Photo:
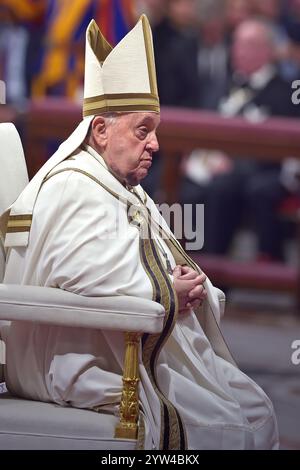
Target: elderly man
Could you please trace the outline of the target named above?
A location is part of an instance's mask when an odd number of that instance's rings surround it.
[[[206,215],[205,226],[205,240],[204,249],[209,253],[224,254],[229,251],[235,234],[246,214],[250,222],[254,219],[253,227],[257,235],[259,259],[282,259],[283,240],[282,233],[276,210],[285,193],[279,182],[280,166],[277,162],[257,161],[249,156],[249,150],[245,148],[244,158],[233,160],[226,155],[219,152],[200,152],[194,154],[188,163],[187,168],[188,181],[183,189],[184,202],[194,201],[205,202]],[[292,103],[292,87],[280,76],[276,61],[276,47],[275,34],[271,24],[259,19],[251,19],[241,23],[234,33],[231,54],[233,77],[227,95],[221,102],[220,110],[223,115],[228,117],[241,116],[253,122],[260,122],[271,116],[299,117],[299,108]],[[190,191],[189,201],[185,196]]]
[[[155,300],[165,306],[166,320],[161,335],[143,335],[140,362],[140,407],[145,423],[145,448],[181,449],[272,448],[277,446],[276,424],[271,403],[262,390],[237,368],[216,325],[220,312],[218,292],[183,251],[160,216],[158,210],[139,184],[150,168],[153,154],[158,148],[156,130],[159,123],[159,107],[150,27],[144,15],[130,33],[112,50],[93,21],[87,30],[84,119],[71,136],[37,174],[11,208],[5,243],[11,249],[4,282],[59,287],[85,296],[132,295]],[[84,408],[99,408],[114,413],[120,402],[124,341],[121,333],[109,331],[94,332],[87,330],[36,325],[31,326],[18,322],[11,326],[8,341],[7,385],[12,392],[20,396]]]

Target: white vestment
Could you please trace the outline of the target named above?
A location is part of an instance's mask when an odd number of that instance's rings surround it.
[[[153,299],[153,286],[141,260],[139,231],[136,225],[129,223],[126,206],[84,173],[92,175],[114,192],[138,207],[142,207],[145,194],[140,186],[135,189],[142,201],[132,192],[126,189],[107,169],[103,159],[92,148],[76,150],[71,159],[61,162],[55,169],[55,173],[42,186],[35,203],[28,247],[14,247],[10,250],[4,282],[57,287],[82,295],[95,297],[125,295]],[[176,409],[183,423],[189,449],[269,449],[278,447],[277,427],[271,402],[258,385],[245,375],[231,362],[215,352],[195,313],[178,315],[174,328],[157,357],[156,376],[160,390]],[[102,407],[116,412],[120,401],[124,342],[122,332],[82,330],[17,322],[11,325],[8,341],[7,386],[15,395],[83,408]],[[159,448],[161,437],[161,404],[140,356],[140,401],[146,429],[145,448]],[[211,311],[205,315],[219,316],[218,292],[207,279],[206,284],[208,295],[205,308]],[[155,234],[163,263],[166,253],[173,269],[176,263],[164,239]],[[161,217],[153,201],[147,196],[146,204],[153,218],[161,223]]]

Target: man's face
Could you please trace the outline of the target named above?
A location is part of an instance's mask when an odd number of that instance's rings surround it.
[[[156,135],[156,130],[160,122],[160,114],[149,112],[135,112],[118,116],[115,122],[111,124],[107,127],[107,144],[105,150],[102,155],[109,167],[119,180],[133,186],[138,185],[147,175],[152,163],[153,153],[159,150],[159,146]]]
[[[183,29],[191,27],[195,23],[195,19],[197,15],[197,4],[195,0],[172,0],[168,5],[168,15],[176,26]]]
[[[252,23],[243,23],[236,31],[233,42],[232,51],[232,64],[235,72],[237,72],[247,77],[254,73],[266,65],[272,63],[274,56],[273,49],[267,35],[267,31],[262,26]]]

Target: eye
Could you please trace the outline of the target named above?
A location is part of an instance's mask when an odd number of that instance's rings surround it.
[[[142,126],[137,129],[137,134],[138,138],[142,139],[141,140],[145,139],[148,133],[148,131],[147,127],[143,126]]]

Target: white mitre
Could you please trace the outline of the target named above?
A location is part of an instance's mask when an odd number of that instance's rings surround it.
[[[95,115],[107,112],[127,112],[144,111],[159,112],[159,102],[157,88],[153,46],[151,29],[147,17],[143,14],[133,29],[113,48],[105,39],[94,20],[89,23],[86,33],[85,80],[84,89],[83,120],[67,140],[63,142],[54,154],[37,173],[10,208],[10,212],[5,239],[5,247],[28,245],[31,222],[34,205],[43,180],[54,167],[67,158],[82,144],[86,137],[91,123]]]
[[[83,115],[87,116],[107,112],[151,111],[159,113],[159,105],[151,30],[147,18],[144,14],[135,26],[113,50],[101,33],[96,23],[92,20],[87,30],[85,75],[84,94]]]

